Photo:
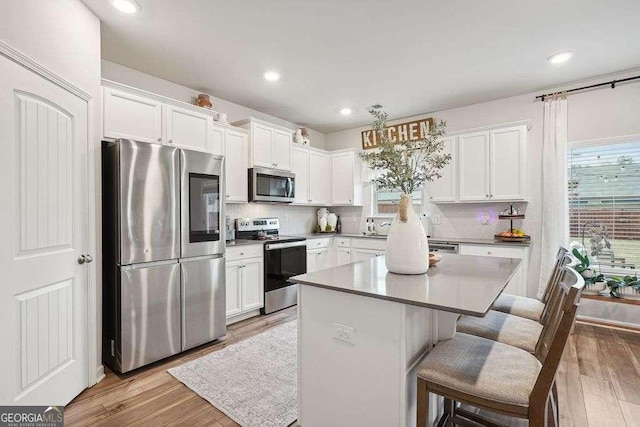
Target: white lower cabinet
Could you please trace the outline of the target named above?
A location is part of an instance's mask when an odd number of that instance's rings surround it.
[[[332,267],[330,252],[330,248],[326,247],[324,248],[307,250],[307,271],[308,273]]]
[[[528,274],[528,262],[529,254],[528,247],[514,247],[495,245],[481,245],[459,244],[459,254],[464,255],[486,256],[504,258],[514,258],[523,260],[520,266],[503,292],[506,293],[521,296],[528,296],[527,282]]]
[[[336,249],[336,260],[335,265],[338,266],[347,264],[351,263],[351,249],[349,248],[339,247],[337,248]]]
[[[386,254],[384,250],[369,249],[353,248],[352,251],[352,262],[362,261]]]
[[[257,244],[231,248],[227,248],[226,275],[226,311],[227,323],[232,323],[237,320],[241,320],[243,314],[262,308],[264,305],[264,281],[263,268],[262,245]]]

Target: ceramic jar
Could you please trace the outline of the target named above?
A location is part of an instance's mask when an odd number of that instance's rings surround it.
[[[410,195],[402,194],[398,211],[393,221],[388,234],[386,246],[386,266],[389,272],[400,274],[423,274],[427,272],[429,267],[429,249],[426,234],[423,228],[420,220],[414,209]]]
[[[335,231],[336,229],[337,221],[337,217],[335,213],[329,213],[327,219],[327,224],[331,227],[331,231]]]

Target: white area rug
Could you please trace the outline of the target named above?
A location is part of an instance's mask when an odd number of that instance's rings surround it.
[[[292,321],[260,334],[167,371],[168,372],[243,427],[282,427],[290,425],[297,419],[297,322]]]

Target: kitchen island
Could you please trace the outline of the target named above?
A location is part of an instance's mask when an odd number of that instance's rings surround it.
[[[329,426],[415,426],[416,367],[432,345],[441,340],[450,339],[455,333],[457,317],[461,314],[483,317],[506,286],[520,264],[520,259],[444,254],[441,261],[424,275],[399,275],[387,272],[384,256],[294,277],[290,280],[299,284],[298,301],[298,424],[304,427]],[[430,416],[433,421],[438,415],[438,402],[434,400],[430,408],[436,408]]]

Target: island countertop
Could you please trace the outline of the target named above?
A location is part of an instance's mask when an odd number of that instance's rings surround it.
[[[430,267],[426,275],[402,275],[390,273],[386,269],[384,256],[292,277],[289,281],[303,285],[314,286],[343,292],[457,313],[475,316],[484,316],[507,285],[518,268],[522,260],[511,258],[503,258],[449,254],[442,254],[442,259],[437,265]]]

